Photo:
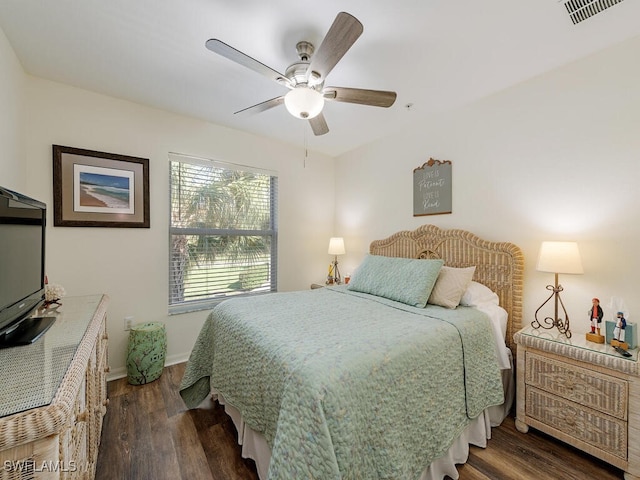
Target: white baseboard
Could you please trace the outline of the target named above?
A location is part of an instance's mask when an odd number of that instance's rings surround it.
[[[176,364],[186,362],[191,354],[189,353],[183,353],[174,355],[167,356],[165,360],[165,367]],[[116,380],[127,376],[127,371],[126,366],[123,366],[111,369],[107,376],[107,381]]]

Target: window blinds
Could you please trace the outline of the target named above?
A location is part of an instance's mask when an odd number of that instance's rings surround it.
[[[277,284],[277,227],[276,222],[277,200],[277,178],[275,174],[237,165],[205,161],[184,156],[172,155],[170,159],[170,200],[169,306],[172,312],[209,308],[211,304],[230,296],[255,294],[275,291]]]

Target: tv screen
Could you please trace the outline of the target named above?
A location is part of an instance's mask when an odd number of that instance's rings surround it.
[[[45,241],[46,205],[36,200],[7,189],[0,187],[0,348],[7,342],[20,344],[29,343],[42,334],[40,322],[36,325],[30,318],[32,312],[43,303],[45,283]]]

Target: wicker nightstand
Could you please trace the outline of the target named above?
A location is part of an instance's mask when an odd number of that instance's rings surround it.
[[[517,397],[516,428],[525,434],[530,427],[538,429],[611,464],[623,469],[627,480],[640,479],[640,384],[637,349],[631,350],[632,357],[624,358],[609,345],[587,342],[584,335],[576,332],[570,340],[556,330],[535,329],[527,327],[513,335],[517,346]]]

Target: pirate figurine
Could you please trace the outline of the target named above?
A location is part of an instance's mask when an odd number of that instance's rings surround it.
[[[625,339],[626,320],[623,312],[617,312],[617,319],[615,327],[613,331],[613,337],[612,344],[617,341],[618,346],[622,347],[626,346]]]
[[[592,308],[588,312],[589,317],[591,326],[591,331],[586,334],[586,340],[597,343],[604,343],[604,336],[601,335],[601,325],[603,316],[603,312],[598,298],[592,298]]]
[[[603,311],[599,304],[600,303],[598,298],[592,298],[592,308],[588,311],[591,324],[591,333],[595,334],[597,330],[597,335],[600,335],[600,328],[603,316]]]

